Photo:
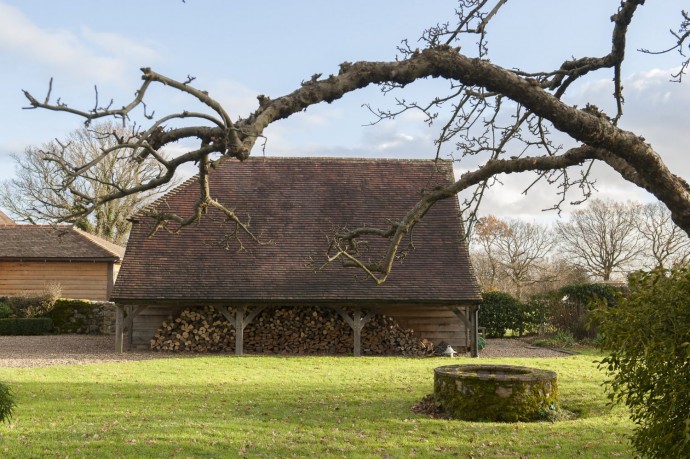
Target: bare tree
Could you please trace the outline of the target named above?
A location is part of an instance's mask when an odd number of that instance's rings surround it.
[[[546,226],[514,219],[507,221],[510,230],[506,236],[496,241],[502,258],[501,265],[514,287],[516,295],[519,299],[524,299],[524,287],[541,281],[545,270],[543,264],[554,245],[554,240],[550,230]]]
[[[611,276],[616,272],[624,272],[632,270],[639,259],[642,248],[635,205],[631,203],[623,203],[593,199],[586,208],[575,210],[568,222],[557,222],[557,232],[560,238],[560,249],[571,261],[587,270],[593,276],[599,277],[606,281],[611,280]]]
[[[298,113],[315,104],[332,101],[372,84],[381,85],[384,91],[404,92],[405,87],[425,78],[441,78],[449,81],[449,90],[428,101],[410,102],[400,95],[397,110],[371,110],[381,121],[411,110],[423,111],[428,122],[440,125],[437,141],[439,152],[442,144],[456,143],[460,157],[472,156],[472,164],[479,164],[451,185],[426,192],[409,212],[382,229],[369,226],[338,231],[330,244],[326,259],[364,270],[377,284],[386,281],[404,241],[436,201],[450,198],[469,188],[475,191],[463,204],[471,219],[484,191],[501,174],[533,172],[535,181],[546,181],[559,187],[555,207],[569,198],[571,190],[582,192],[575,200],[587,199],[591,191],[590,168],[595,160],[606,164],[625,179],[647,190],[670,209],[673,221],[686,232],[690,232],[690,186],[667,168],[660,154],[640,136],[617,126],[623,112],[623,92],[621,70],[626,54],[626,38],[644,0],[623,0],[611,17],[611,47],[602,55],[572,57],[571,51],[563,49],[564,59],[559,66],[532,71],[501,67],[491,63],[487,37],[491,20],[501,13],[506,0],[459,0],[454,19],[428,29],[422,36],[419,50],[404,42],[397,57],[387,62],[343,62],[338,73],[324,77],[318,72],[289,94],[273,99],[259,94],[259,109],[243,116],[221,106],[209,93],[192,86],[193,78],[177,81],[146,68],[142,69],[143,82],[132,102],[117,108],[101,105],[98,100],[92,109],[80,110],[51,100],[52,81],[46,96],[40,100],[25,90],[30,107],[73,113],[89,121],[104,117],[128,118],[134,109],[141,106],[149,117],[144,101],[150,87],[158,84],[167,90],[179,91],[199,101],[206,110],[197,112],[181,110],[159,118],[134,138],[120,140],[118,147],[105,150],[101,158],[127,150],[126,158],[155,158],[161,165],[161,174],[140,184],[117,189],[106,195],[82,196],[65,186],[78,197],[76,210],[70,218],[79,217],[112,200],[155,189],[170,181],[181,164],[199,162],[200,197],[189,215],[156,214],[160,227],[174,231],[197,220],[208,207],[215,207],[225,214],[239,232],[256,241],[248,226],[233,211],[232,203],[221,203],[213,199],[208,184],[209,168],[230,158],[246,159],[268,125]],[[561,100],[574,83],[596,72],[600,79],[603,71],[608,71],[613,81],[614,113],[605,113],[592,103],[576,108]],[[683,54],[690,35],[690,18],[683,11],[678,30],[671,35],[671,46],[662,52],[678,51],[683,65],[673,77],[680,80],[687,69],[688,57]],[[360,259],[358,249],[362,240],[381,237],[389,241],[387,249],[374,261]],[[169,160],[161,155],[161,149],[170,143],[197,138],[198,147]],[[577,145],[565,151],[550,140],[554,129],[567,134]],[[96,162],[63,165],[72,177],[85,174]]]
[[[479,276],[483,289],[497,289],[512,293],[519,298],[524,299],[524,287],[545,280],[544,271],[544,264],[554,244],[554,239],[548,227],[534,223],[525,222],[517,219],[503,220],[492,215],[478,219],[472,240],[481,248],[482,253],[479,258],[480,264],[482,259],[488,261],[490,278],[482,280],[482,275]]]
[[[500,276],[500,264],[497,244],[497,240],[507,236],[509,229],[507,223],[492,215],[488,215],[477,220],[471,240],[472,258],[473,265],[482,289],[486,291],[499,290],[506,291],[506,287],[499,284]]]
[[[527,291],[528,296],[555,291],[564,286],[569,285],[587,283],[591,281],[586,271],[581,267],[574,264],[569,260],[564,258],[560,253],[556,252],[557,253],[541,265],[541,276],[538,282],[530,286],[528,293]]]
[[[116,125],[110,121],[90,128],[84,127],[72,132],[63,140],[51,142],[40,147],[30,147],[21,155],[13,154],[16,164],[16,178],[4,181],[0,187],[0,204],[10,211],[18,220],[34,224],[56,222],[73,215],[79,216],[75,223],[81,229],[121,245],[126,243],[131,224],[127,219],[150,201],[152,197],[174,185],[176,181],[171,181],[164,187],[135,194],[128,194],[118,199],[105,201],[90,214],[83,213],[81,196],[102,197],[121,190],[138,186],[161,174],[160,164],[153,159],[129,160],[123,157],[129,151],[118,149],[101,158],[104,151],[109,151],[121,141],[132,136],[134,131]],[[69,171],[69,164],[90,164],[94,164],[79,174],[72,175]]]
[[[643,243],[643,253],[653,264],[654,268],[667,269],[680,264],[686,264],[690,256],[690,240],[686,234],[672,222],[670,211],[660,203],[640,204],[639,209],[640,215],[638,227]]]

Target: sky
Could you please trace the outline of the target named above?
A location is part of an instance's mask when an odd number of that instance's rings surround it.
[[[0,0],[0,181],[14,177],[14,160],[9,156],[65,135],[83,125],[80,119],[69,114],[27,109],[23,88],[42,100],[53,77],[52,96],[77,108],[92,108],[97,86],[100,103],[112,99],[115,106],[127,104],[140,84],[140,67],[147,67],[178,80],[194,75],[194,85],[223,103],[230,116],[247,116],[257,105],[256,96],[262,94],[275,98],[292,91],[315,73],[337,73],[340,62],[363,60],[394,61],[401,39],[415,41],[426,27],[452,20],[456,2],[449,0],[349,0],[345,2],[259,0],[245,3],[220,0],[130,0],[110,1]],[[407,158],[434,158],[434,142],[439,126],[427,126],[420,115],[409,113],[393,121],[370,126],[374,118],[362,104],[385,108],[394,107],[394,97],[372,86],[328,105],[323,103],[267,128],[265,150],[256,147],[252,154],[272,156],[325,156]],[[683,1],[651,1],[641,8],[632,26],[623,74],[626,102],[620,126],[644,136],[676,174],[690,180],[690,163],[685,156],[689,144],[690,82],[670,83],[670,75],[681,62],[677,54],[652,56],[636,52],[637,48],[663,49],[672,43],[668,30],[678,28]],[[492,63],[531,71],[555,68],[571,56],[604,55],[610,46],[611,17],[619,0],[526,0],[509,2],[489,28]],[[556,214],[541,211],[557,202],[554,189],[540,185],[526,196],[521,192],[531,180],[526,176],[509,176],[485,198],[482,213],[550,222]],[[611,72],[597,72],[569,93],[566,103],[582,106],[587,102],[611,109]],[[604,166],[596,168],[598,198],[652,200],[650,196],[619,178]],[[182,111],[192,102],[180,94],[157,87],[147,105],[161,115]],[[449,87],[445,81],[424,81],[411,86],[404,96],[409,100],[429,100]],[[476,166],[468,161],[455,165],[457,174]],[[191,145],[176,144],[169,153],[179,153]],[[568,138],[557,138],[565,146],[575,146]],[[443,153],[458,155],[450,146]]]

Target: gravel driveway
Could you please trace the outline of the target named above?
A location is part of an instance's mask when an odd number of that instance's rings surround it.
[[[162,352],[143,351],[129,352],[122,354],[114,352],[114,338],[109,336],[63,335],[53,336],[0,336],[0,367],[35,367],[55,365],[65,365],[84,364],[117,361],[130,361],[187,356],[190,354],[178,354]],[[525,342],[514,339],[489,339],[485,349],[480,352],[480,357],[484,358],[507,357],[563,357],[570,354],[545,348],[534,347]]]

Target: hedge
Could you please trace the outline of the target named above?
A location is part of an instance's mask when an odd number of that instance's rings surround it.
[[[518,330],[521,322],[521,304],[518,299],[504,292],[482,292],[483,301],[479,311],[479,325],[485,328],[486,335],[490,338],[499,338],[503,337],[508,329]]]
[[[53,321],[49,318],[7,318],[3,319],[0,319],[0,335],[42,335],[50,332],[53,327]]]

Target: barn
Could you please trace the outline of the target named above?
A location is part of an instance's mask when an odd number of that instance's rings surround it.
[[[0,226],[0,296],[10,296],[41,291],[51,284],[56,284],[60,286],[62,297],[79,299],[100,300],[108,300],[113,288],[124,252],[123,248],[93,235],[81,231],[70,225],[19,225],[6,218]]]
[[[476,355],[476,320],[481,294],[470,264],[458,202],[455,198],[438,202],[413,231],[414,248],[397,264],[386,282],[378,286],[359,271],[334,263],[323,265],[328,247],[328,236],[338,229],[368,226],[386,227],[391,220],[400,219],[428,189],[453,182],[452,162],[415,160],[322,158],[252,158],[243,162],[230,160],[211,170],[209,181],[212,196],[249,223],[253,232],[265,243],[261,245],[234,237],[234,225],[213,208],[196,223],[175,233],[160,230],[152,234],[155,222],[144,214],[152,209],[187,215],[198,196],[198,183],[192,178],[157,201],[135,218],[119,276],[111,298],[117,305],[116,348],[145,348],[164,319],[188,307],[214,306],[235,326],[236,353],[241,354],[244,327],[266,308],[316,306],[336,309],[354,331],[353,354],[359,355],[359,332],[373,314],[386,314],[416,332],[417,336],[437,343],[443,341],[461,349],[473,349]],[[373,241],[369,248],[373,257],[380,245]]]

